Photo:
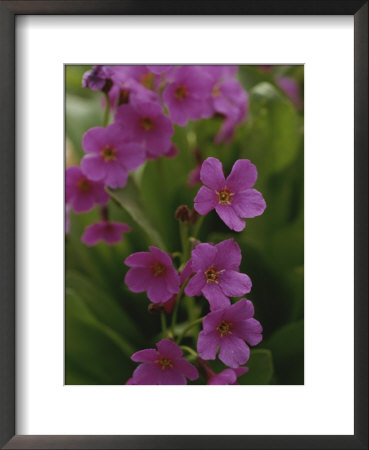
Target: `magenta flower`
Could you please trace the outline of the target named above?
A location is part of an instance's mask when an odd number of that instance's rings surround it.
[[[163,100],[168,109],[173,122],[182,126],[186,125],[188,120],[196,120],[201,118],[210,117],[212,114],[212,109],[208,100],[212,90],[212,81],[208,74],[203,71],[198,67],[194,66],[182,66],[170,73],[170,83],[163,92]]]
[[[156,158],[168,152],[171,148],[171,138],[174,131],[171,122],[168,117],[164,115],[162,108],[159,104],[152,102],[136,102],[120,106],[117,110],[115,117],[116,122],[121,124],[129,133],[131,139],[143,145],[146,151],[146,156],[150,158]]]
[[[198,244],[192,252],[191,257],[191,262],[192,272],[197,272],[190,280],[185,289],[186,296],[197,296],[202,294],[209,302],[212,311],[221,308],[228,307],[230,303],[229,297],[237,297],[249,293],[253,284],[247,274],[239,273],[239,268],[241,261],[241,250],[237,243],[232,238],[215,245],[204,243]],[[182,277],[188,274],[189,268],[185,266]]]
[[[170,300],[173,295],[179,293],[179,276],[172,264],[172,260],[168,254],[156,247],[150,246],[150,252],[138,252],[133,254],[126,258],[125,264],[131,267],[125,277],[125,282],[131,291],[137,293],[147,291],[148,298],[154,303],[164,303]]]
[[[105,128],[101,127],[92,128],[85,133],[83,137],[82,146],[87,155],[82,158],[81,165],[82,171],[89,179],[97,181],[101,181],[111,188],[116,188],[125,186],[128,175],[128,171],[136,169],[144,162],[145,156],[144,150],[141,145],[129,141],[126,134],[119,125],[113,124]]]
[[[86,177],[78,166],[71,166],[66,169],[65,191],[66,203],[70,205],[73,210],[78,213],[86,212],[92,209],[95,204],[103,205],[107,204],[109,200],[109,196],[104,187],[104,183],[93,181]]]
[[[216,374],[208,379],[208,385],[233,385],[238,384],[237,382],[237,378],[242,375],[248,371],[248,367],[238,367],[240,368],[230,369],[226,369],[221,372],[218,374]]]
[[[89,88],[95,91],[100,91],[104,89],[109,81],[109,79],[111,84],[111,78],[114,72],[107,66],[100,66],[98,65],[84,73],[82,80],[82,88]]]
[[[103,221],[87,226],[82,237],[82,241],[88,246],[92,246],[98,243],[98,241],[105,241],[109,245],[113,245],[122,241],[123,237],[123,233],[131,231],[131,228],[127,224],[123,223],[115,222]]]
[[[261,342],[262,338],[262,328],[260,323],[253,318],[254,314],[254,308],[252,302],[246,299],[241,300],[228,307],[210,313],[203,319],[203,329],[199,334],[197,346],[197,350],[201,358],[205,360],[214,360],[219,346],[219,359],[226,365],[232,368],[237,368],[247,362],[250,356],[250,350],[246,342],[250,345],[254,346]]]
[[[157,350],[153,349],[147,349],[139,351],[133,354],[131,358],[133,361],[142,363],[135,370],[132,377],[126,384],[141,385],[184,385],[187,383],[186,378],[192,381],[198,378],[198,370],[183,357],[183,353],[179,346],[169,339],[164,339],[156,344]]]
[[[204,162],[201,169],[200,176],[202,183],[206,185],[201,187],[194,200],[194,208],[199,214],[204,215],[215,209],[219,216],[229,228],[237,231],[241,231],[245,228],[246,224],[243,218],[252,218],[262,214],[266,208],[266,204],[261,193],[251,187],[256,183],[257,173],[256,167],[249,160],[241,159],[236,161],[229,176],[225,179],[221,162],[217,158],[209,157]]]

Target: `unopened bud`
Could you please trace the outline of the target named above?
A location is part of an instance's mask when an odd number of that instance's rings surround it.
[[[177,208],[177,209],[175,213],[175,218],[181,222],[185,223],[187,226],[192,225],[196,222],[198,217],[198,213],[194,210],[193,209],[189,209],[187,205],[182,205]]]

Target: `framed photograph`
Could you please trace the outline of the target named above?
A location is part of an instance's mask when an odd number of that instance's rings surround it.
[[[368,448],[367,386],[368,210],[368,5],[366,1],[276,2],[250,2],[173,4],[117,1],[0,1],[1,171],[1,323],[0,444],[5,448],[258,448],[263,449]]]

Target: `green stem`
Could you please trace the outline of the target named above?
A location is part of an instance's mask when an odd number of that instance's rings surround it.
[[[161,322],[161,326],[163,334],[165,335],[169,334],[167,332],[167,328],[166,319],[164,311],[163,310],[160,314]]]
[[[187,284],[187,282],[184,282],[182,286],[179,293],[178,293],[175,304],[172,316],[171,330],[174,337],[175,334],[174,330],[176,323],[179,306],[179,304],[184,292],[184,290]]]
[[[105,110],[104,114],[103,125],[105,127],[107,126],[109,122],[110,112],[110,98],[109,96],[105,91],[104,94],[106,102]]]
[[[197,221],[194,227],[193,237],[196,239],[198,236],[202,225],[205,218],[205,216],[200,216]]]
[[[180,346],[181,349],[186,351],[192,355],[196,357],[198,356],[197,352],[191,348],[187,346],[182,346],[184,345]]]
[[[179,222],[180,234],[182,249],[182,263],[186,263],[189,258],[189,247],[188,230],[188,226],[183,222]]]
[[[202,322],[203,318],[204,317],[202,317],[195,320],[187,326],[179,336],[177,339],[177,344],[179,344],[189,330],[198,324]]]

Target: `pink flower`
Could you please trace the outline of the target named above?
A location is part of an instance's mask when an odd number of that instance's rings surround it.
[[[126,258],[125,264],[132,268],[127,273],[125,277],[125,282],[131,291],[137,293],[147,291],[148,298],[154,303],[164,303],[171,299],[171,297],[179,292],[179,276],[172,264],[172,260],[168,254],[156,247],[150,246],[150,252],[141,252],[135,253]]]
[[[96,244],[101,240],[106,242],[109,246],[120,242],[123,238],[123,233],[131,231],[131,229],[128,225],[124,223],[103,221],[87,226],[82,237],[82,241],[88,246],[92,246]]]
[[[212,109],[208,100],[210,96],[212,88],[212,80],[201,68],[194,66],[182,66],[170,73],[170,83],[163,92],[163,100],[168,109],[173,122],[182,126],[186,125],[188,120],[196,120],[201,118],[210,117],[212,114]]]
[[[147,68],[153,73],[159,75],[167,72],[171,70],[174,66],[172,65],[147,65]]]
[[[226,141],[230,141],[233,136],[235,127],[239,124],[246,118],[248,111],[248,95],[238,81],[233,78],[238,68],[237,66],[206,66],[202,69],[207,72],[213,83],[210,101],[211,106],[214,112],[224,117],[224,122],[215,139],[216,142]]]
[[[251,187],[256,183],[257,175],[257,171],[255,166],[247,159],[241,159],[236,161],[229,176],[225,179],[221,162],[217,158],[209,157],[204,162],[201,169],[200,176],[202,183],[206,185],[201,187],[194,200],[194,205],[195,209],[199,214],[204,215],[215,209],[219,216],[229,228],[237,231],[241,231],[245,228],[246,224],[243,218],[252,218],[262,214],[266,208],[266,204],[261,193]]]
[[[197,346],[197,350],[201,358],[207,360],[214,360],[219,346],[219,359],[226,365],[232,368],[237,368],[241,365],[247,362],[250,356],[250,350],[246,342],[253,346],[258,344],[262,339],[262,328],[259,322],[253,318],[254,314],[254,308],[252,302],[246,299],[242,299],[231,306],[210,313],[203,319],[203,329],[199,334]]]
[[[234,385],[239,383],[237,383],[237,379],[240,375],[241,376],[247,372],[249,368],[245,367],[239,367],[241,368],[230,369],[226,369],[221,372],[218,374],[214,374],[214,376],[208,379],[208,385]]]
[[[71,166],[66,169],[65,193],[66,199],[66,203],[70,205],[73,210],[78,213],[86,212],[92,209],[95,204],[103,205],[107,204],[109,200],[109,196],[104,187],[104,183],[93,181],[86,177],[78,166]]]
[[[131,358],[133,361],[141,363],[135,370],[131,379],[128,380],[127,384],[140,385],[186,385],[186,378],[192,381],[198,378],[198,370],[183,357],[183,353],[179,346],[169,339],[164,339],[156,344],[157,350],[153,349],[147,349],[139,351],[133,354]]]
[[[92,180],[104,182],[108,186],[112,188],[116,188],[125,186],[128,175],[128,171],[133,170],[140,166],[144,162],[145,156],[145,152],[141,145],[130,141],[123,129],[119,125],[113,124],[105,128],[101,127],[92,128],[85,133],[83,137],[82,146],[87,155],[83,157],[81,164],[82,172]]]
[[[152,158],[156,158],[168,152],[171,148],[171,138],[174,131],[170,119],[164,115],[162,108],[159,104],[152,102],[136,102],[120,106],[117,110],[115,117],[116,122],[121,124],[129,134],[132,140],[141,144],[145,148],[147,157]]]
[[[99,90],[103,90],[109,83],[112,84],[111,77],[113,75],[113,71],[107,66],[102,66],[96,65],[98,66],[93,66],[93,68],[84,73],[82,80],[82,88],[89,88],[95,91]]]
[[[211,310],[227,307],[230,305],[229,297],[237,297],[249,293],[253,284],[247,274],[239,273],[239,268],[241,261],[241,250],[237,243],[231,238],[216,245],[205,243],[198,244],[192,252],[191,257],[191,264],[192,272],[197,272],[190,280],[185,289],[186,296],[197,296],[202,294],[209,302]],[[182,279],[188,274],[189,270],[188,266],[186,265],[181,275]]]

